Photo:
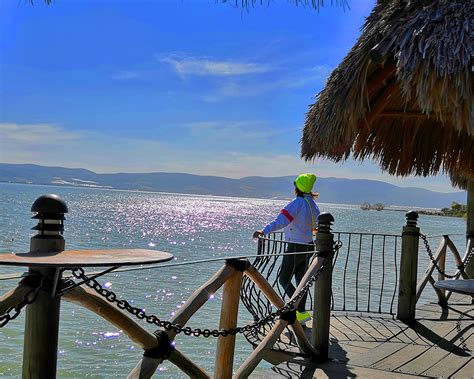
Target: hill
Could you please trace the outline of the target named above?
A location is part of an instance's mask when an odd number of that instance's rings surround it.
[[[290,198],[292,194],[294,176],[274,177],[262,177],[258,176],[235,179],[213,176],[205,176],[177,173],[130,173],[100,174],[84,169],[74,169],[59,167],[48,167],[29,164],[0,164],[0,182],[5,182],[85,187],[181,193],[258,198]],[[466,203],[466,192],[442,193],[419,188],[404,188],[380,181],[355,179],[331,178],[317,178],[316,189],[320,194],[320,201],[327,203],[361,204],[365,202],[397,206],[412,206],[430,208],[438,208],[449,207],[453,201],[461,203]]]

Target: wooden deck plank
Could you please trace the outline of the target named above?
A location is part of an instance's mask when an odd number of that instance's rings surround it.
[[[411,330],[415,331],[420,338],[414,340],[413,344],[407,345],[395,353],[374,364],[372,367],[384,370],[393,371],[418,359],[421,355],[432,347],[446,340],[445,337],[457,329],[452,323],[442,322],[443,323],[431,322],[425,322],[422,321],[418,323]],[[412,372],[408,370],[400,372]],[[431,324],[432,328],[429,327]]]
[[[459,370],[453,374],[452,378],[461,379],[466,378],[470,378],[472,379],[474,376],[474,358],[471,358],[467,364],[465,365]]]
[[[437,363],[445,362],[438,368],[449,374],[453,372],[453,368],[458,368],[465,364],[472,354],[460,347],[465,338],[459,339],[460,333],[456,327],[437,344],[425,350],[422,354],[406,364],[395,370],[401,372],[406,372],[419,375],[428,370]]]
[[[406,346],[406,344],[402,343],[383,343],[368,353],[357,356],[352,359],[350,363],[357,366],[366,367],[371,367],[378,362],[383,360],[391,356]]]
[[[356,341],[384,341],[400,332],[402,330],[398,322],[390,318],[385,319],[381,318],[359,316],[343,315],[337,314],[331,318],[331,334],[339,340]]]
[[[333,312],[331,319],[331,329],[330,358],[338,361],[331,361],[318,365],[312,372],[307,363],[293,363],[291,375],[286,377],[324,378],[329,377],[352,377],[356,375],[365,378],[392,378],[417,375],[432,377],[474,378],[474,363],[472,355],[474,348],[474,307],[469,296],[453,294],[448,307],[443,308],[435,303],[420,306],[417,312],[417,320],[414,324],[408,325],[390,316],[384,315],[343,312]],[[280,369],[290,362],[284,362],[276,367]],[[279,377],[273,371],[271,378]]]
[[[335,359],[339,361],[349,361],[355,357],[363,354],[371,350],[380,344],[380,342],[372,342],[354,341],[350,341],[339,345],[338,343],[331,343],[329,349],[329,355],[330,359]]]
[[[465,351],[465,355],[461,355],[458,353],[449,352],[448,354],[440,348],[436,348],[432,349],[431,355],[435,363],[425,370],[420,372],[422,374],[428,376],[439,376],[446,377],[454,375],[458,371],[460,367],[462,367],[472,360],[472,351],[474,351],[474,336],[471,334],[465,342],[466,345],[470,351]],[[444,356],[440,357],[440,351],[445,353]],[[470,374],[472,378],[474,375],[474,370]]]
[[[413,378],[414,376],[405,374],[386,372],[381,373],[381,371],[377,370],[334,362],[329,361],[325,363],[316,365],[303,362],[287,362],[274,367],[271,372],[260,374],[253,373],[250,377],[252,379],[269,379],[292,378],[314,378],[318,379],[339,378],[347,378],[354,377],[372,379],[378,379],[382,376],[387,379],[408,378]]]

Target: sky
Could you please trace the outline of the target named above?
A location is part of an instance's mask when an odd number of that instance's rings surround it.
[[[229,177],[295,175],[301,172],[313,172],[322,177],[365,178],[385,181],[404,187],[421,187],[444,192],[454,191],[447,176],[397,178],[384,173],[371,161],[336,163],[321,159],[309,163],[300,160],[300,141],[306,113],[330,73],[350,50],[360,33],[360,29],[376,0],[348,0],[349,7],[329,3],[318,10],[282,0],[256,5],[249,10],[216,0],[56,0],[49,5],[37,0],[31,5],[27,0],[0,0],[0,163],[32,163],[41,165],[88,169],[100,173],[133,172],[178,172]]]

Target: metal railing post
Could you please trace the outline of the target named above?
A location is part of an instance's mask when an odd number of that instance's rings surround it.
[[[331,231],[331,226],[334,219],[330,213],[321,213],[318,218],[318,230],[316,240],[316,249],[319,253],[319,256],[325,258],[324,267],[315,283],[314,292],[314,304],[312,328],[312,344],[320,353],[320,359],[324,360],[328,359],[330,324],[330,316],[332,285],[332,259],[334,251],[334,237]]]
[[[398,299],[397,318],[405,322],[411,322],[415,320],[416,299],[417,275],[419,236],[420,229],[417,226],[418,213],[414,211],[411,211],[406,214],[406,224],[403,228],[402,235],[402,243],[400,263],[399,290]]]
[[[56,378],[58,336],[60,308],[60,298],[53,293],[54,283],[60,282],[60,273],[59,268],[37,267],[33,266],[29,270],[30,277],[39,277],[43,283],[43,288],[40,289],[34,302],[28,305],[26,309],[22,374],[23,379]],[[64,215],[68,210],[65,202],[56,195],[45,195],[38,198],[32,205],[31,211],[38,213],[32,218],[39,219],[38,225],[32,229],[39,231],[36,235],[31,238],[30,245],[30,253],[39,255],[63,251],[65,247],[65,242],[62,235]]]

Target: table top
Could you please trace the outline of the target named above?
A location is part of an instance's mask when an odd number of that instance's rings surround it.
[[[453,292],[470,295],[474,295],[474,279],[463,280],[460,279],[456,280],[449,280],[435,281],[434,286],[440,289],[445,289]]]
[[[4,253],[0,253],[0,265],[23,266],[63,267],[123,266],[150,264],[168,261],[174,258],[172,254],[155,250],[139,249],[105,249],[101,250],[74,250],[37,254],[39,253],[20,253],[14,254]]]

